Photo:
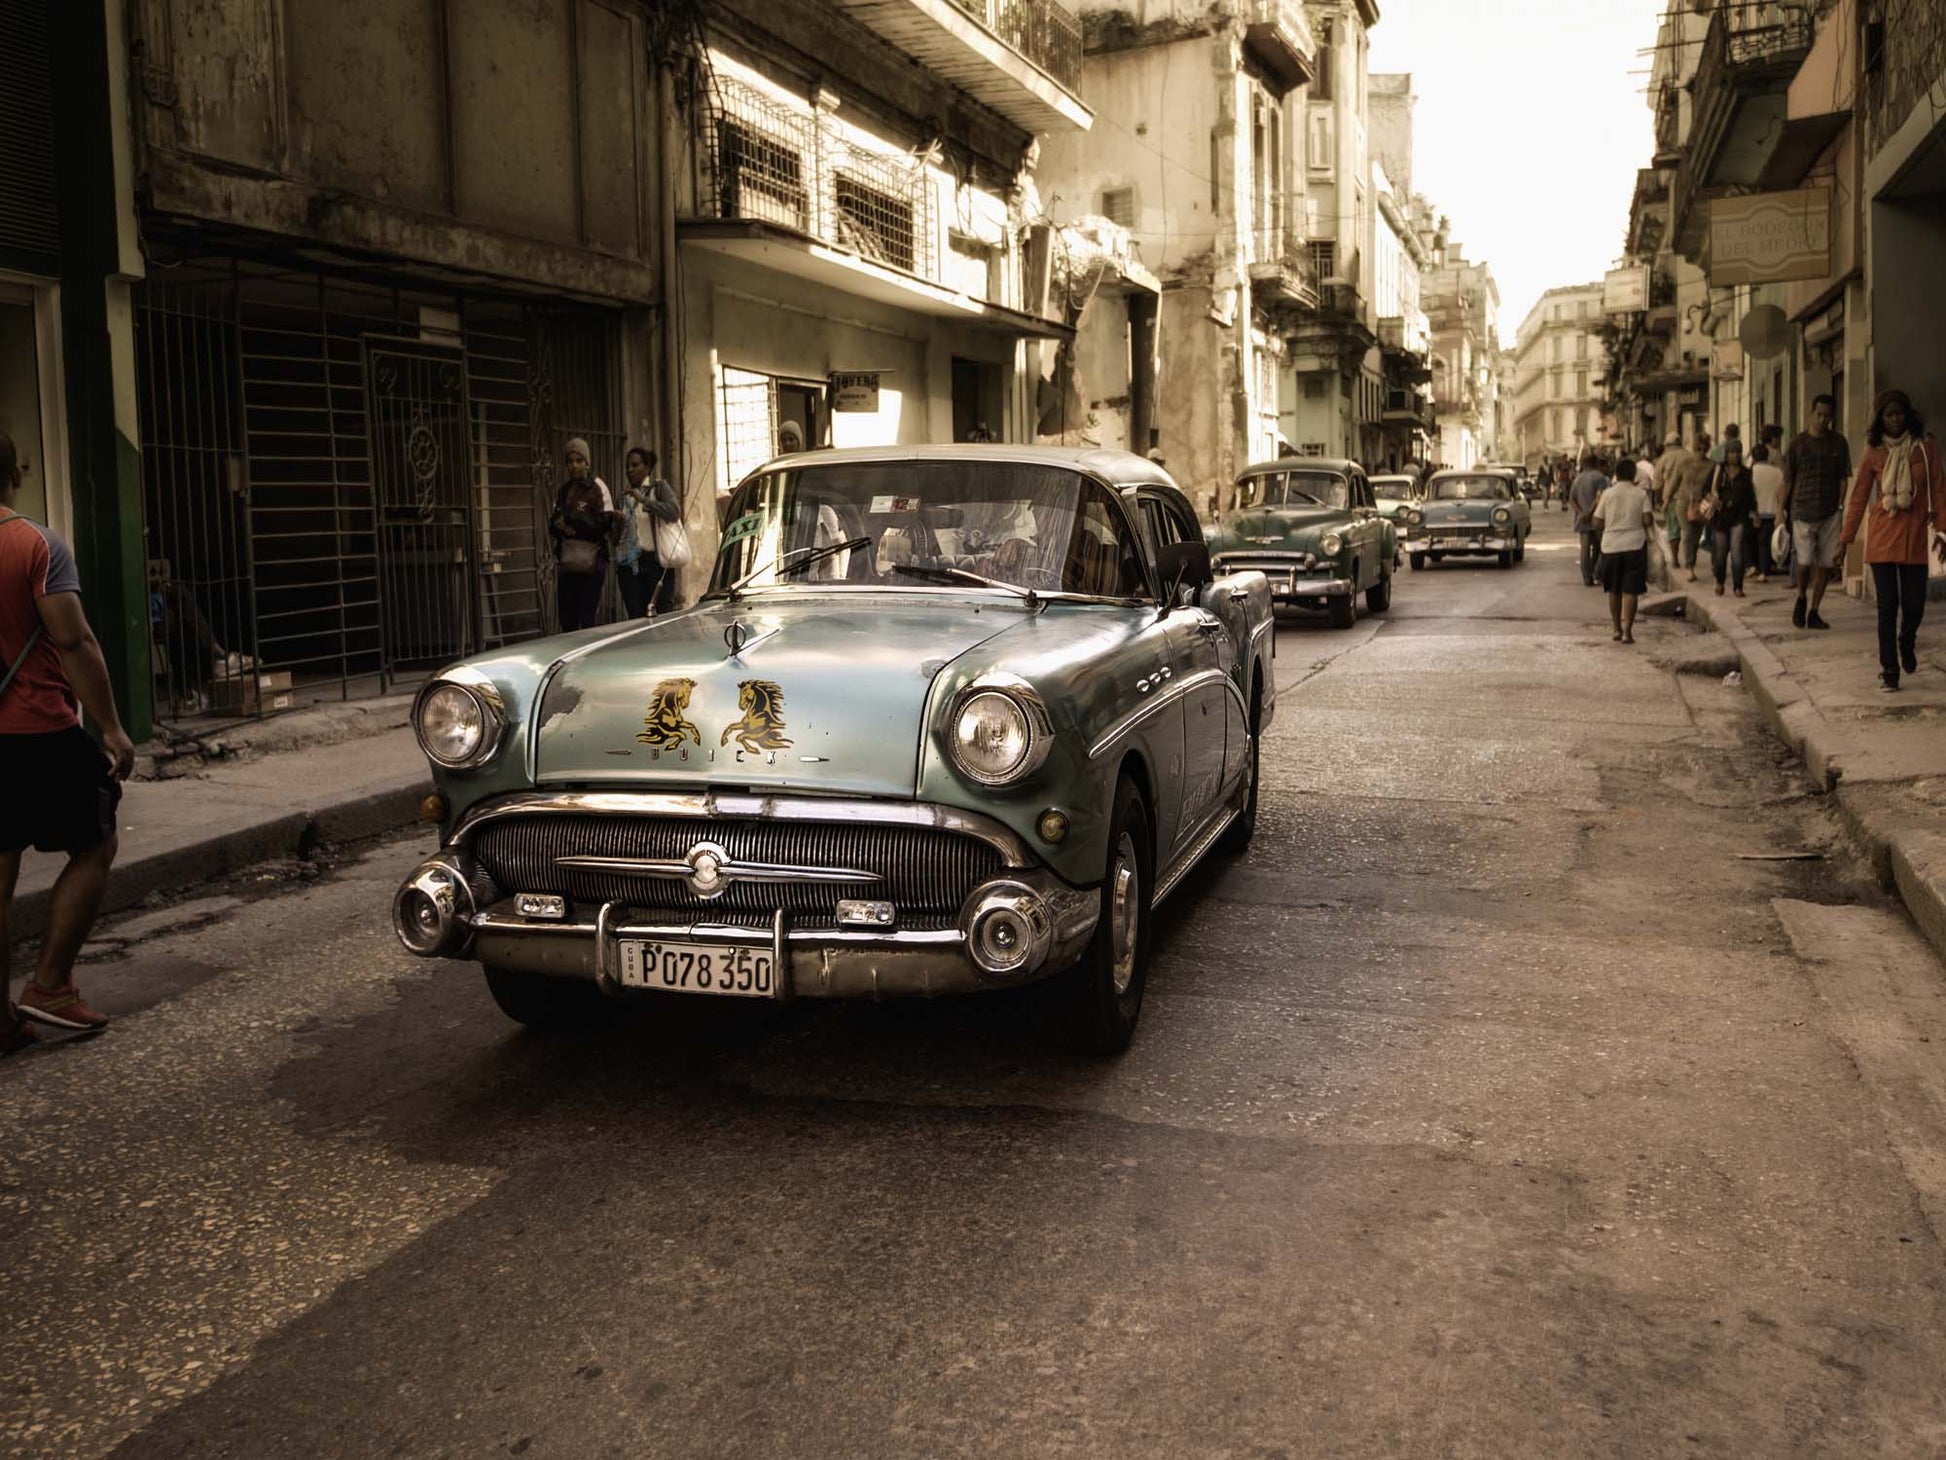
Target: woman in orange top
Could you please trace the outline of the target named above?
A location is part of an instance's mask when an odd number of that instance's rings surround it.
[[[1909,674],[1917,671],[1916,636],[1926,602],[1929,536],[1942,564],[1946,564],[1946,469],[1938,439],[1925,433],[1924,423],[1903,391],[1888,390],[1879,397],[1865,452],[1852,485],[1841,536],[1841,547],[1846,550],[1864,525],[1864,559],[1871,569],[1877,602],[1881,690],[1898,690],[1901,670]]]

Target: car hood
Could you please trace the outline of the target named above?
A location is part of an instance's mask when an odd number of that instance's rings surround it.
[[[1321,530],[1344,523],[1347,515],[1342,509],[1314,507],[1281,509],[1276,511],[1235,513],[1223,519],[1214,533],[1216,547],[1232,551],[1245,552],[1254,549],[1273,551],[1286,548],[1307,546]]]
[[[711,602],[565,656],[550,677],[537,712],[534,752],[536,784],[593,783],[776,788],[909,797],[915,790],[925,710],[932,681],[949,662],[1022,620],[1014,604],[957,595],[761,595],[739,603]],[[725,635],[735,626],[745,642],[733,658]]]

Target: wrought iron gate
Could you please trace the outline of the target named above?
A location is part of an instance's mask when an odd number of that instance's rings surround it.
[[[365,339],[366,412],[377,524],[384,672],[388,681],[416,669],[425,670],[472,652],[478,643],[476,600],[473,590],[475,530],[469,467],[464,358],[459,349],[367,335]]]

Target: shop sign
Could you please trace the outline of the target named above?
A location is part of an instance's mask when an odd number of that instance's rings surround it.
[[[1681,386],[1677,392],[1677,405],[1679,409],[1692,407],[1701,408],[1706,404],[1705,387],[1700,385]]]
[[[1738,339],[1714,340],[1712,346],[1712,378],[1721,381],[1742,380],[1744,373],[1744,351],[1742,343]]]
[[[879,372],[833,372],[829,378],[829,391],[832,410],[837,413],[877,413],[879,409]]]
[[[1650,269],[1644,266],[1611,270],[1604,277],[1603,312],[1610,315],[1645,312],[1648,307]]]
[[[1710,204],[1710,247],[1709,282],[1715,288],[1825,278],[1831,270],[1831,190],[1825,187],[1717,199]]]

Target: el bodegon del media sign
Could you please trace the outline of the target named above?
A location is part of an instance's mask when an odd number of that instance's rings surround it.
[[[1709,280],[1713,286],[1752,285],[1825,277],[1830,271],[1831,191],[1826,187],[1717,199],[1710,204],[1711,248]]]

